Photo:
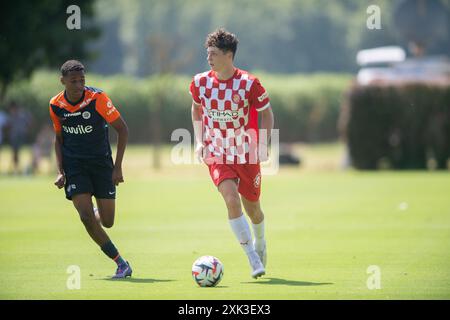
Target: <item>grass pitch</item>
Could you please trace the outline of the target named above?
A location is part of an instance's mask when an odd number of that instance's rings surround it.
[[[332,169],[284,168],[275,176],[263,177],[262,205],[266,215],[266,232],[268,244],[268,263],[266,277],[252,280],[247,260],[229,226],[223,201],[211,182],[205,166],[165,166],[159,172],[150,168],[151,156],[147,149],[131,147],[127,152],[124,171],[126,182],[118,188],[116,223],[108,232],[124,257],[129,260],[134,270],[132,279],[114,281],[109,279],[116,267],[89,238],[72,205],[52,184],[54,176],[40,175],[34,178],[1,175],[0,181],[0,299],[450,299],[450,181],[448,172],[342,172]],[[224,277],[217,288],[200,288],[194,283],[190,272],[193,261],[201,255],[215,255],[224,263]],[[67,270],[73,264],[81,270],[81,289],[68,290],[67,283],[70,276]],[[367,283],[371,283],[371,266],[378,266],[381,289],[369,289]]]

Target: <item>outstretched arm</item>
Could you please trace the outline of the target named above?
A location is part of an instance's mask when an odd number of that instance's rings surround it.
[[[109,124],[115,129],[118,134],[117,149],[112,178],[113,182],[116,186],[120,183],[124,182],[122,171],[122,163],[128,139],[128,128],[125,122],[121,116],[114,121]]]
[[[194,102],[192,102],[191,112],[195,138],[195,151],[196,155],[200,161],[203,159],[203,148],[204,148],[202,132],[202,110],[201,105],[198,104]]]
[[[62,162],[62,142],[63,140],[61,132],[56,132],[55,135],[55,151],[57,167],[57,177],[54,183],[59,189],[63,188],[65,183],[65,177]]]
[[[271,133],[274,126],[274,118],[272,110],[270,106],[260,112],[261,118],[260,126],[261,132],[259,146],[260,154],[259,152],[260,161],[264,161],[268,160],[268,145],[270,141]]]

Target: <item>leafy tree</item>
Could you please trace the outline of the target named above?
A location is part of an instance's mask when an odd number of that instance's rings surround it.
[[[71,14],[67,12],[67,8],[75,2],[71,0],[42,0],[38,1],[20,0],[13,1],[2,1],[0,5],[0,19],[1,23],[0,40],[0,87],[0,102],[4,98],[8,86],[14,81],[29,77],[35,69],[45,66],[60,66],[65,60],[73,58],[80,59],[91,57],[86,50],[86,42],[99,34],[98,30],[93,24],[91,20],[94,14],[93,7],[94,0],[80,0],[75,3],[81,10],[81,29],[69,30],[66,23]]]
[[[394,16],[396,26],[404,41],[413,45],[414,50],[413,54],[422,55],[436,44],[444,41],[448,43],[450,23],[450,11],[447,3],[437,0],[401,0],[395,9]]]

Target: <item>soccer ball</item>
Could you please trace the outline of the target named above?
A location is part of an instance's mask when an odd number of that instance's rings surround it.
[[[216,257],[210,256],[202,256],[195,261],[192,266],[192,275],[195,282],[201,287],[213,287],[217,285],[221,280],[223,276],[224,272],[223,264]]]

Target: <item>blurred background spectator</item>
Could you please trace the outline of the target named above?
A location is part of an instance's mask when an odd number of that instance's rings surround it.
[[[31,113],[22,107],[18,105],[14,100],[9,105],[8,111],[9,115],[8,120],[8,131],[9,143],[11,147],[12,151],[12,166],[11,173],[16,174],[20,173],[20,150],[24,143],[26,142],[27,136],[30,131],[32,123],[32,118]]]

